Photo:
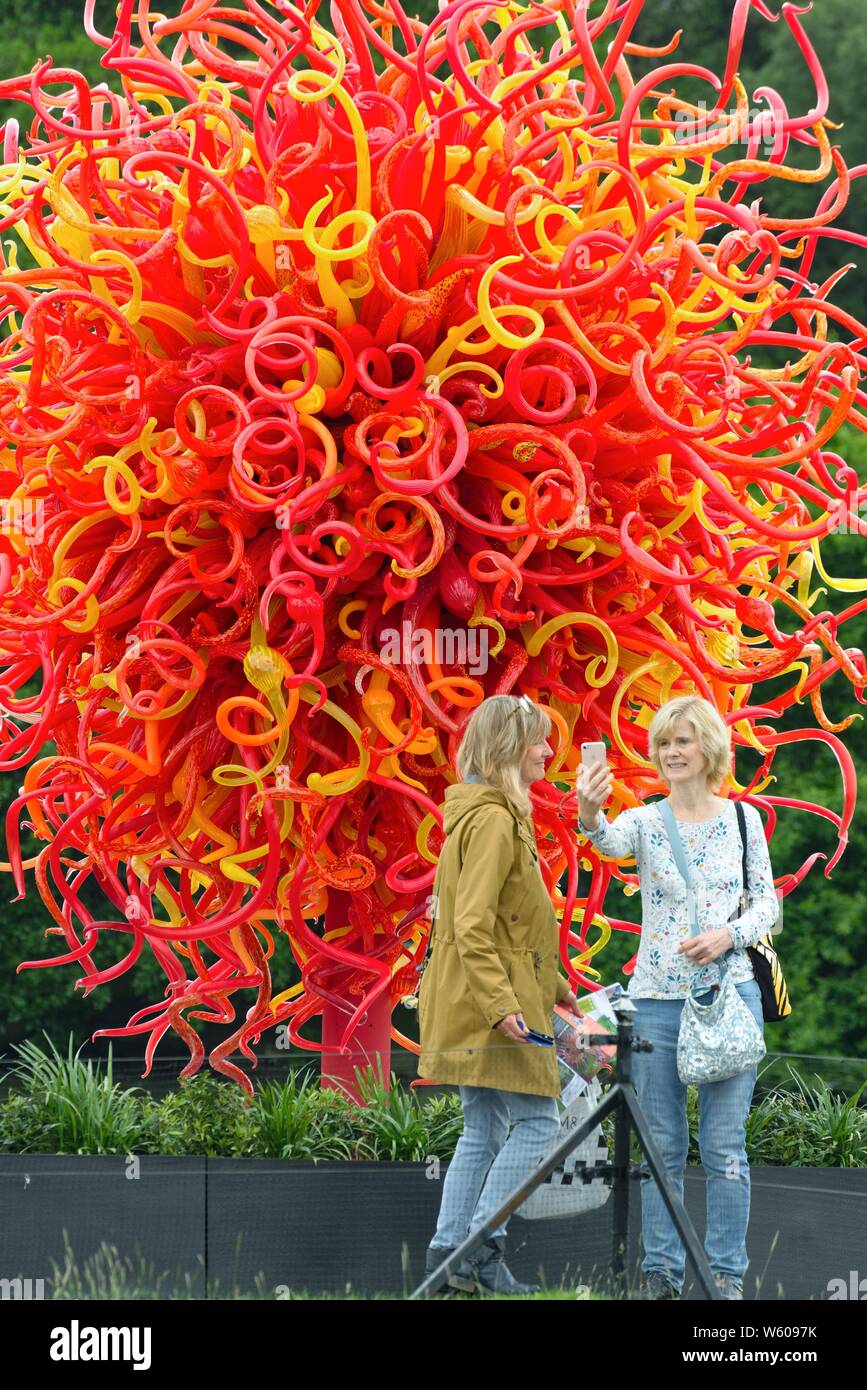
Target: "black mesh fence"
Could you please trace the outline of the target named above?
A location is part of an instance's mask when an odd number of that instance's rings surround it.
[[[404,1298],[423,1278],[426,1249],[435,1228],[447,1165],[379,1162],[309,1162],[141,1157],[139,1177],[129,1179],[127,1161],[116,1157],[1,1155],[0,1166],[3,1235],[0,1281],[44,1280],[44,1297],[132,1297],[137,1290],[163,1296],[222,1297],[377,1296]],[[867,1290],[867,1174],[863,1170],[754,1168],[745,1298],[770,1300],[863,1298]],[[579,1215],[529,1220],[514,1215],[509,1224],[506,1259],[515,1277],[576,1298],[607,1290],[612,1240],[611,1199]],[[702,1237],[707,1180],[700,1167],[686,1171],[685,1207]],[[633,1195],[628,1262],[633,1270],[639,1256],[640,1216],[637,1193]],[[684,1296],[699,1298],[701,1292],[688,1274]],[[4,1283],[2,1297],[15,1296]]]

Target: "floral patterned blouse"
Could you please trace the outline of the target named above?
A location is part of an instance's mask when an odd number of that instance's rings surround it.
[[[579,820],[578,828],[604,856],[614,859],[635,856],[642,898],[642,927],[635,971],[628,992],[632,998],[683,998],[692,990],[698,993],[720,983],[716,962],[702,967],[691,964],[676,948],[690,933],[686,885],[676,865],[662,818],[656,804],[624,810],[610,824],[601,813],[595,830],[589,831]],[[730,801],[719,815],[703,823],[677,822],[695,894],[698,920],[701,931],[728,926],[735,946],[725,959],[735,984],[753,978],[752,964],[745,948],[755,944],[772,926],[780,912],[760,812],[745,804],[749,906],[735,921],[728,920],[739,910],[742,887],[742,847],[734,802]]]

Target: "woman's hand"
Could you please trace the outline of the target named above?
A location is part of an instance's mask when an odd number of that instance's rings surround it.
[[[528,1042],[527,1029],[521,1012],[515,1014],[511,1014],[502,1019],[496,1026],[506,1037],[515,1042]]]
[[[721,928],[704,932],[696,936],[692,936],[682,942],[677,949],[692,963],[698,965],[707,965],[733,947],[732,937],[728,928]]]
[[[590,767],[582,765],[578,780],[578,800],[580,821],[590,830],[595,830],[601,808],[610,795],[612,786],[612,773],[606,762]]]
[[[570,991],[568,994],[558,1001],[558,1006],[568,1009],[578,1017],[583,1017],[582,1012],[580,1009],[574,992]]]

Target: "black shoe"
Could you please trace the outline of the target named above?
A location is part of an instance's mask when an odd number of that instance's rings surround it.
[[[540,1292],[540,1286],[524,1284],[514,1278],[505,1263],[505,1236],[487,1240],[468,1260],[465,1268],[473,1275],[476,1287],[488,1292],[505,1295],[526,1295]]]
[[[453,1272],[440,1286],[435,1292],[444,1293],[448,1290],[458,1290],[464,1292],[476,1292],[476,1282],[474,1277],[467,1269],[467,1264],[465,1260],[457,1271]],[[426,1254],[425,1269],[425,1278],[429,1277],[453,1252],[453,1248],[429,1247]]]
[[[675,1285],[662,1274],[658,1272],[651,1272],[646,1279],[644,1287],[644,1298],[648,1300],[664,1301],[680,1299],[680,1292]]]

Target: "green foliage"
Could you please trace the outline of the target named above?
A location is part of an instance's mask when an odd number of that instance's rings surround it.
[[[780,1089],[765,1097],[753,1113],[748,1136],[752,1162],[801,1166],[867,1167],[867,1110],[859,1103],[867,1082],[863,1083],[853,1095],[846,1097],[836,1092],[819,1078],[813,1086],[792,1070],[793,1089]]]
[[[749,1114],[746,1131],[746,1148],[750,1164],[813,1167],[867,1167],[867,1108],[860,1102],[867,1080],[851,1096],[845,1096],[818,1077],[812,1085],[790,1067],[790,1081],[764,1094]],[[699,1163],[698,1134],[699,1101],[697,1089],[688,1088],[688,1117],[690,1128],[689,1162]]]
[[[85,1062],[73,1049],[72,1039],[65,1059],[50,1040],[48,1052],[34,1042],[15,1048],[21,1059],[12,1076],[12,1084],[0,1103],[0,1151],[19,1153],[120,1153],[276,1158],[284,1160],[421,1160],[430,1157],[450,1158],[463,1127],[458,1095],[441,1095],[423,1100],[417,1093],[405,1091],[393,1075],[388,1091],[371,1070],[359,1080],[364,1103],[359,1104],[339,1091],[321,1089],[313,1073],[291,1075],[284,1083],[269,1082],[259,1088],[252,1103],[236,1085],[207,1072],[195,1076],[157,1102],[139,1087],[124,1089],[112,1081],[111,1058],[103,1076],[99,1063]]]
[[[453,1152],[462,1128],[460,1101],[456,1095],[442,1095],[422,1101],[415,1092],[404,1090],[393,1075],[388,1089],[370,1068],[359,1080],[361,1106],[338,1090],[321,1090],[314,1075],[292,1076],[284,1083],[269,1082],[258,1090],[251,1111],[252,1141],[256,1155],[288,1159],[336,1159],[416,1161],[435,1156],[447,1159]]]
[[[418,1161],[431,1156],[450,1157],[462,1130],[461,1112],[457,1095],[443,1096],[426,1103],[420,1102],[416,1093],[403,1090],[394,1076],[388,1091],[371,1070],[358,1086],[364,1105],[358,1116],[364,1127],[365,1139],[372,1158],[390,1160]]]
[[[185,1155],[194,1154],[225,1157],[245,1157],[253,1154],[251,1114],[246,1097],[237,1084],[224,1082],[211,1073],[201,1073],[182,1083],[180,1089],[165,1096],[156,1106],[156,1123],[157,1151],[169,1155]]]
[[[336,1090],[321,1090],[312,1073],[292,1075],[283,1083],[270,1082],[259,1088],[251,1102],[236,1085],[209,1073],[196,1075],[157,1103],[139,1088],[122,1089],[112,1081],[110,1060],[105,1072],[71,1052],[64,1059],[49,1040],[49,1052],[32,1043],[21,1049],[13,1086],[0,1102],[0,1151],[22,1153],[163,1154],[274,1158],[285,1160],[369,1160],[414,1161],[451,1157],[463,1128],[459,1095],[451,1093],[425,1097],[404,1089],[393,1075],[389,1089],[371,1070],[358,1078],[362,1105]],[[789,1083],[764,1094],[749,1114],[747,1152],[752,1163],[867,1167],[867,1110],[860,1101],[867,1082],[848,1098],[819,1079],[811,1085],[791,1069]],[[690,1160],[697,1162],[698,1093],[689,1088]],[[614,1142],[611,1119],[603,1127],[608,1146]]]
[[[458,1096],[450,1093],[428,1098],[422,1105],[427,1132],[424,1157],[448,1158],[452,1155],[463,1129],[462,1113]]]
[[[252,1121],[256,1156],[301,1160],[336,1158],[351,1159],[358,1156],[351,1116],[351,1102],[337,1091],[320,1091],[312,1072],[300,1077],[292,1075],[285,1083],[268,1082],[258,1090]]]
[[[104,1074],[92,1061],[84,1062],[73,1050],[72,1038],[65,1058],[49,1039],[49,1053],[30,1041],[14,1049],[21,1059],[12,1074],[21,1089],[8,1096],[3,1108],[3,1123],[0,1127],[0,1149],[24,1152],[47,1150],[51,1152],[102,1154],[144,1151],[150,1140],[150,1101],[138,1088],[124,1089],[113,1081],[111,1054]]]

